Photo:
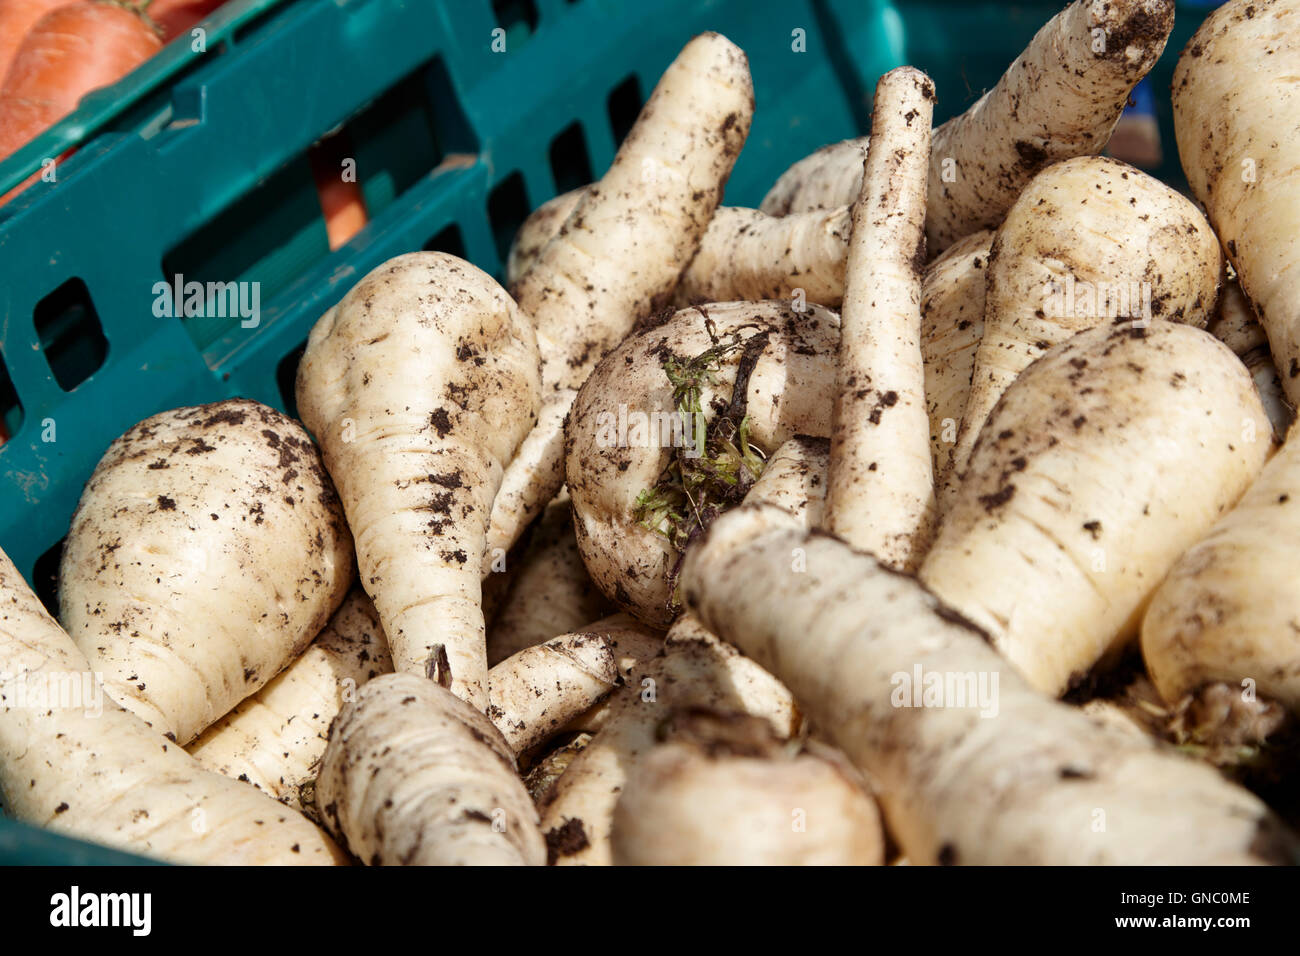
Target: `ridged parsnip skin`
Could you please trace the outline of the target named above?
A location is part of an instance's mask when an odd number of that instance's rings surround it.
[[[746,55],[723,36],[708,31],[693,38],[666,69],[601,181],[587,187],[578,205],[511,290],[522,309],[535,320],[543,365],[543,379],[547,392],[579,388],[600,360],[631,332],[636,323],[669,303],[684,265],[692,259],[720,201],[726,181],[748,133],[755,104]],[[561,476],[522,457],[507,476],[506,486],[520,490],[511,507],[518,512],[537,514],[559,491]],[[562,428],[563,413],[538,425],[545,433],[528,441],[544,448],[555,448]],[[523,524],[505,520],[494,522],[517,537]],[[507,536],[497,544],[509,548],[516,539]]]
[[[613,608],[588,575],[577,546],[568,493],[563,491],[547,508],[534,527],[522,555],[515,559],[514,576],[497,615],[488,630],[488,664],[492,667],[519,651],[573,631],[612,612]]]
[[[716,211],[697,254],[686,269],[677,288],[676,301],[681,305],[737,300],[790,299],[801,293],[804,301],[837,308],[843,298],[850,223],[850,207],[844,206],[829,210],[818,210],[777,218],[753,209],[722,207]]]
[[[913,864],[1242,864],[1295,862],[1300,846],[1258,798],[1226,781],[1212,768],[1126,734],[1101,729],[1074,708],[1051,701],[1029,687],[961,616],[945,606],[912,577],[894,573],[830,536],[789,528],[789,515],[769,506],[745,506],[722,516],[688,555],[684,575],[687,604],[703,623],[786,682],[813,723],[872,779],[893,836]],[[938,675],[954,689],[945,706],[904,706],[918,667],[923,675]],[[966,675],[965,687],[984,678],[987,706],[961,706],[956,683]],[[803,553],[805,570],[791,572],[790,554]]]
[[[826,478],[829,466],[830,444],[828,439],[799,435],[784,442],[769,458],[761,474],[745,496],[745,502],[762,502],[775,505],[789,512],[806,528],[820,527],[823,523],[826,497]]]
[[[902,66],[885,74],[876,85],[873,113],[873,136],[866,161],[862,192],[853,206],[838,358],[825,513],[827,529],[897,570],[915,570],[930,540],[935,519],[934,485],[924,390],[920,302],[925,241],[926,185],[934,97],[934,85],[922,71]]]
[[[1266,466],[1241,500],[1177,561],[1152,598],[1142,623],[1142,650],[1149,671],[1162,697],[1172,704],[1212,683],[1225,682],[1241,696],[1244,681],[1252,681],[1255,697],[1275,700],[1293,711],[1300,711],[1300,590],[1296,583],[1296,543],[1300,538],[1300,435],[1294,427],[1287,442]]]
[[[930,424],[930,437],[934,476],[939,477],[947,471],[968,397],[976,353],[983,333],[986,278],[993,232],[980,231],[957,241],[927,267],[921,290],[921,346],[925,377],[924,388]]]
[[[583,197],[587,187],[583,186],[553,197],[536,208],[525,220],[516,234],[507,258],[505,277],[507,287],[513,285],[534,263],[547,242],[558,232]]]
[[[655,744],[658,727],[675,713],[697,707],[743,713],[766,719],[778,737],[788,738],[798,730],[799,714],[787,690],[767,672],[701,627],[692,617],[682,616],[674,623],[666,641],[664,655],[640,666],[627,684],[611,697],[609,721],[557,780],[541,806],[542,822],[551,862],[562,865],[608,865],[612,862],[610,836],[616,803],[629,775]]]
[[[4,553],[0,552],[0,800],[11,817],[68,835],[176,863],[240,865],[336,865],[346,860],[326,834],[305,818],[243,784],[203,769],[179,745],[167,740],[95,687],[96,673],[83,654],[45,610]]]
[[[513,756],[489,718],[433,681],[409,674],[392,674],[375,678],[359,690],[355,702],[346,704],[333,725],[316,786],[317,804],[325,823],[359,860],[369,865],[539,865],[545,861],[545,847],[537,827],[536,810],[516,772]]]
[[[693,433],[675,439],[654,422],[671,424],[676,412],[672,385],[662,365],[666,354],[685,360],[702,354],[712,346],[709,321],[720,341],[766,333],[770,337],[749,378],[746,392],[750,442],[767,453],[795,435],[829,436],[831,408],[827,398],[833,382],[839,320],[833,312],[812,304],[800,313],[784,302],[735,302],[681,310],[662,324],[629,337],[597,367],[578,395],[566,431],[566,481],[573,504],[578,545],[591,577],[608,597],[650,626],[666,627],[676,614],[670,607],[669,573],[679,557],[662,534],[643,526],[635,517],[637,495],[654,486],[674,453],[673,440],[693,444]],[[710,416],[714,399],[729,403],[742,352],[738,349],[722,357],[714,385],[702,387],[700,407]],[[663,415],[637,430],[634,414],[648,416]]]
[[[353,576],[352,544],[339,501],[315,446],[299,424],[273,409],[246,399],[164,411],[134,426],[111,444],[86,485],[72,521],[60,564],[60,617],[70,636],[104,678],[109,696],[182,746],[268,682],[308,646],[344,598]]]
[[[1095,155],[1104,149],[1134,87],[1156,63],[1173,28],[1175,0],[1078,0],[1050,19],[1003,75],[997,85],[972,106],[934,131],[930,164],[926,231],[931,255],[941,252],[957,239],[981,229],[996,227],[1031,180],[1050,165],[1073,157]],[[838,144],[812,155],[783,174],[759,208],[774,215],[853,202],[860,190],[861,168],[852,148],[866,149],[865,139]]]
[[[259,692],[243,701],[186,748],[203,767],[249,784],[291,807],[301,808],[300,787],[313,780],[327,742],[330,724],[342,706],[369,679],[393,671],[387,645],[374,606],[361,588],[355,586],[310,647]]]
[[[1095,663],[1133,637],[1148,598],[1180,555],[1238,500],[1266,461],[1272,446],[1271,428],[1247,372],[1229,350],[1206,331],[1159,321],[1142,330],[1123,323],[1079,333],[1029,367],[1002,397],[977,443],[968,473],[919,574],[930,589],[989,633],[992,644],[1039,690],[1058,696],[1086,676]]]
[[[313,327],[298,373],[297,402],[304,421],[320,441],[327,469],[334,478],[355,539],[361,581],[379,612],[396,671],[449,679],[452,691],[481,709],[487,705],[485,632],[480,579],[489,514],[504,468],[536,420],[540,390],[537,344],[530,321],[493,279],[467,262],[443,253],[423,252],[394,257],[367,275]]]
[[[742,715],[693,712],[675,717],[668,740],[649,752],[628,779],[615,810],[611,841],[614,864],[638,866],[713,865],[883,865],[885,840],[875,803],[859,774],[841,754],[825,746],[792,744],[775,738],[765,720]]]
[[[1300,404],[1300,141],[1295,132],[1295,118],[1300,109],[1300,2],[1294,0],[1232,0],[1208,15],[1179,58],[1172,84],[1175,131],[1182,165],[1194,195],[1203,203],[1266,333],[1291,404]]]
[[[944,511],[949,507],[979,431],[1002,393],[1033,360],[1079,331],[1130,317],[1142,323],[1165,320],[1204,327],[1215,306],[1223,264],[1217,240],[1205,218],[1188,199],[1157,180],[1116,160],[1085,156],[1058,164],[1037,177],[1022,193],[996,235],[990,256],[983,337],[977,351],[970,393],[943,493]]]
[[[546,741],[574,718],[588,710],[613,690],[619,677],[611,643],[600,634],[598,624],[587,631],[561,635],[544,643],[523,649],[489,670],[489,705],[487,713],[515,755],[520,754]]]

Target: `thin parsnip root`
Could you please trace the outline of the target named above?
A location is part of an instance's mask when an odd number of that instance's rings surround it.
[[[321,443],[325,464],[335,481],[356,542],[361,581],[378,610],[396,671],[447,680],[453,692],[481,709],[487,705],[487,657],[480,579],[490,510],[505,467],[535,421],[540,395],[538,352],[532,325],[510,297],[488,275],[454,256],[429,251],[396,257],[368,274],[313,327],[298,373],[297,400],[303,419]]]
[[[1204,327],[1215,306],[1223,264],[1217,240],[1204,217],[1187,198],[1142,172],[1111,159],[1088,157],[1063,162],[1042,173],[1021,194],[997,234],[990,255],[983,336],[976,356],[972,384],[942,496],[945,511],[950,505],[979,432],[1001,394],[1034,359],[1078,331],[1126,318],[1138,327],[1165,320]]]
[[[1124,323],[1079,333],[1029,367],[1005,393],[982,432],[964,481],[919,574],[929,588],[989,633],[992,642],[1036,688],[1057,696],[1085,679],[1093,666],[1132,638],[1147,600],[1169,568],[1245,491],[1271,452],[1272,431],[1247,372],[1231,352],[1206,331],[1162,321],[1142,330]]]
[[[1237,354],[1250,373],[1279,441],[1286,435],[1296,416],[1295,408],[1287,398],[1281,375],[1274,362],[1266,333],[1257,321],[1253,307],[1241,289],[1239,282],[1234,279],[1224,284],[1217,310],[1207,329]]]
[[[596,632],[610,645],[617,674],[617,682],[619,686],[627,683],[637,669],[661,654],[664,648],[664,633],[643,625],[626,613],[618,613],[595,623],[588,629]],[[586,711],[570,720],[562,730],[566,733],[584,732],[595,733],[605,725],[610,715],[609,697],[606,697]]]
[[[831,410],[826,399],[833,381],[839,321],[833,312],[810,304],[803,313],[782,302],[735,302],[682,310],[660,324],[630,337],[602,362],[581,390],[566,429],[566,481],[573,503],[578,544],[593,581],[617,604],[651,626],[666,627],[678,610],[673,586],[679,558],[689,540],[718,512],[739,502],[762,469],[765,456],[794,435],[829,436]]]
[[[40,603],[5,554],[0,552],[0,765],[0,802],[11,817],[66,834],[172,862],[194,864],[337,864],[345,861],[340,851],[324,833],[304,817],[239,782],[205,770],[180,748],[105,696],[97,672]]]
[[[859,774],[837,751],[811,743],[795,743],[777,738],[767,720],[747,715],[691,710],[674,714],[662,735],[665,740],[642,759],[624,787],[615,811],[611,840],[614,865],[883,865],[884,839],[877,807]]]
[[[1300,844],[1256,797],[1224,780],[1213,768],[1163,751],[1131,735],[1103,730],[1075,709],[1043,698],[1005,664],[980,632],[911,577],[894,573],[832,537],[791,528],[789,514],[769,506],[745,506],[721,517],[688,556],[683,578],[687,604],[702,622],[786,681],[811,719],[875,784],[891,831],[912,864],[1262,864],[1300,861]],[[791,571],[790,554],[803,555],[804,571]]]
[[[352,545],[339,502],[313,443],[297,422],[258,402],[234,399],[213,404],[173,410],[146,419],[115,440],[95,469],[73,517],[60,565],[60,617],[69,634],[104,678],[107,694],[165,735],[184,746],[249,695],[258,692],[310,643],[345,597],[353,574]]]
[[[1294,124],[1300,90],[1300,2],[1296,0],[1232,0],[1208,15],[1181,55],[1173,79],[1174,123],[1181,161],[1193,194],[1203,203],[1267,335],[1291,405],[1300,405],[1300,242],[1296,231],[1300,218],[1300,146]]]
[[[658,727],[676,711],[697,707],[749,714],[766,720],[779,738],[789,738],[797,731],[800,717],[789,694],[771,675],[705,630],[688,615],[677,620],[666,640],[664,656],[645,663],[611,699],[611,714],[605,726],[569,765],[542,804],[542,823],[551,863],[605,865],[612,863],[610,837],[617,797],[636,766],[655,745]]]
[[[546,393],[579,388],[600,360],[641,321],[670,302],[684,264],[691,260],[721,199],[724,186],[747,135],[754,108],[753,89],[745,54],[719,33],[704,33],[691,40],[666,70],[602,179],[588,188],[559,231],[542,249],[531,266],[510,288],[520,306],[536,323]],[[547,466],[558,460],[565,404],[541,421],[528,442],[538,450],[511,463],[504,485],[514,491],[494,512],[494,546],[509,549],[528,523],[558,493],[562,477]]]
[[[577,546],[568,493],[563,491],[547,508],[530,533],[524,553],[516,560],[511,583],[496,617],[488,629],[488,663],[491,668],[519,651],[573,631],[612,612],[613,608],[588,575]]]
[[[862,191],[853,208],[838,359],[825,514],[827,529],[898,570],[914,570],[929,544],[935,519],[934,485],[924,390],[920,302],[925,241],[926,167],[929,156],[934,87],[928,77],[909,66],[885,73],[876,87],[873,115],[873,136],[866,161]]]
[[[333,725],[315,789],[317,806],[325,823],[355,857],[370,865],[538,865],[545,861],[545,847],[537,827],[537,813],[516,771],[513,755],[492,723],[480,712],[436,683],[408,673],[377,677],[359,690],[355,703],[346,704]]]
[[[803,527],[814,528],[823,526],[826,501],[827,474],[829,469],[830,443],[828,439],[798,435],[781,444],[767,461],[762,473],[745,496],[745,501],[773,504],[791,513]]]
[[[1027,184],[1046,167],[1069,158],[1100,154],[1127,104],[1131,90],[1154,65],[1163,50],[1174,23],[1174,0],[1077,0],[1046,24],[993,88],[965,112],[935,129],[930,161],[926,231],[932,256],[971,232],[997,226]],[[765,198],[760,208],[773,216],[852,203],[860,193],[864,141],[849,140],[817,152],[786,171]]]
[[[374,606],[361,588],[354,588],[310,647],[258,693],[242,702],[186,748],[201,766],[252,785],[290,807],[301,808],[303,787],[314,780],[328,737],[330,724],[345,702],[354,699],[357,688],[371,678],[393,671],[387,645]]]

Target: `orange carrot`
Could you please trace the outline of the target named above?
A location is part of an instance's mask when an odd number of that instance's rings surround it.
[[[148,15],[161,30],[164,43],[169,42],[176,37],[187,32],[225,2],[225,0],[152,0],[147,9]]]
[[[340,132],[317,143],[308,154],[325,222],[330,249],[335,250],[344,244],[369,222],[362,189],[357,181],[348,181],[343,178],[343,161],[354,155],[346,133]]]
[[[19,48],[30,29],[46,14],[58,7],[68,5],[72,0],[0,0],[0,82],[4,78]]]

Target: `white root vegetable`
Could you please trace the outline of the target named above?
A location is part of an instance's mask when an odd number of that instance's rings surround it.
[[[488,663],[491,668],[519,651],[576,630],[611,613],[613,608],[588,575],[577,546],[568,494],[564,492],[548,506],[530,534],[526,548],[516,563],[513,579],[496,618],[488,629]]]
[[[0,800],[11,817],[65,834],[172,862],[194,864],[338,864],[346,861],[332,841],[306,818],[243,784],[203,769],[183,750],[109,699],[105,700],[98,673],[35,597],[6,555],[0,552]]]
[[[829,469],[830,443],[828,439],[799,435],[784,442],[769,458],[762,472],[745,497],[745,501],[770,503],[787,511],[804,527],[813,528],[823,526],[826,502],[827,474]]]
[[[1251,374],[1275,433],[1279,440],[1286,435],[1295,417],[1295,409],[1287,398],[1280,374],[1274,362],[1265,332],[1256,319],[1253,307],[1242,291],[1238,281],[1226,282],[1219,300],[1218,310],[1207,329],[1236,353]]]
[[[650,751],[631,774],[616,806],[611,839],[614,865],[883,865],[884,838],[876,805],[857,771],[835,750],[814,744],[796,745],[775,736],[766,720],[746,715],[691,711],[673,716],[664,742]]]
[[[664,73],[601,181],[588,187],[558,233],[548,241],[531,266],[510,288],[519,305],[536,323],[546,393],[579,388],[597,364],[639,322],[670,302],[684,264],[691,260],[722,197],[723,188],[748,133],[755,103],[746,55],[719,33],[703,33],[690,41]],[[505,485],[518,492],[502,503],[493,545],[509,549],[525,526],[560,489],[560,475],[540,465],[557,460],[564,406],[562,411],[540,423],[529,443],[547,451],[513,461]]]
[[[362,583],[374,601],[388,640],[395,671],[449,679],[452,692],[481,708],[487,705],[485,632],[480,584],[489,514],[505,466],[535,421],[540,392],[537,346],[530,321],[487,274],[448,254],[428,252],[398,256],[368,274],[313,327],[298,373],[297,398],[304,422],[317,435],[355,538]]]
[[[1051,701],[1032,689],[989,647],[981,632],[910,577],[894,573],[830,536],[789,528],[790,516],[771,506],[745,506],[721,517],[688,556],[683,578],[687,604],[702,622],[786,681],[813,723],[873,779],[891,832],[912,864],[1237,864],[1294,862],[1300,845],[1256,797],[1224,780],[1214,769],[1124,734],[1105,731],[1073,708]],[[807,562],[803,571],[791,571],[790,554],[798,552]]]
[[[316,786],[317,805],[325,823],[356,857],[370,865],[541,865],[546,850],[537,827],[536,811],[517,773],[511,751],[487,717],[434,681],[406,673],[377,677],[359,690],[355,702],[346,704],[333,725]]]
[[[826,398],[833,381],[839,320],[832,312],[811,304],[803,313],[781,302],[738,302],[682,310],[662,324],[629,337],[597,367],[580,392],[567,426],[566,481],[573,503],[578,545],[591,577],[607,596],[650,626],[666,627],[676,614],[672,581],[684,544],[712,512],[740,501],[762,466],[763,457],[794,435],[829,436],[831,408]]]
[[[924,391],[930,423],[930,437],[934,476],[938,477],[948,473],[957,432],[968,398],[976,353],[983,334],[986,277],[993,232],[982,231],[958,240],[928,266],[923,281],[921,296],[921,346],[925,376]]]
[[[555,784],[575,758],[593,739],[592,734],[587,732],[576,732],[570,739],[551,750],[543,756],[528,770],[523,779],[528,792],[536,804],[541,805],[547,798]]]
[[[1174,125],[1181,161],[1193,194],[1203,203],[1265,331],[1291,405],[1300,404],[1300,222],[1300,191],[1297,187],[1300,146],[1293,123],[1300,97],[1300,3],[1295,0],[1231,0],[1208,15],[1181,55],[1173,79]]]
[[[520,226],[508,254],[505,274],[507,287],[511,286],[530,269],[549,240],[558,233],[584,195],[587,187],[583,186],[553,197],[535,209]]]
[[[343,705],[366,680],[393,671],[387,645],[374,606],[361,588],[354,588],[310,647],[258,693],[242,702],[186,748],[201,766],[248,783],[289,806],[301,809],[301,789],[314,780],[328,737],[330,724]]]
[[[977,443],[966,478],[919,573],[926,586],[989,633],[993,643],[1037,689],[1059,696],[1134,636],[1147,599],[1177,558],[1238,500],[1265,462],[1272,446],[1271,429],[1249,377],[1235,355],[1207,332],[1169,322],[1158,322],[1143,330],[1123,324],[1081,332],[1030,366],[1003,396]]]
[[[935,129],[930,160],[926,230],[931,255],[941,252],[954,241],[980,229],[996,227],[1029,182],[1050,165],[1074,157],[1100,154],[1127,104],[1131,90],[1154,65],[1163,50],[1174,23],[1174,0],[1077,0],[1048,21],[995,86],[965,112]],[[846,141],[813,154],[784,173],[759,207],[774,216],[854,202],[860,191],[864,141]]]
[[[514,754],[518,755],[546,741],[574,718],[588,710],[612,691],[619,677],[611,642],[602,637],[598,623],[586,631],[562,635],[544,643],[525,648],[493,667],[489,672],[489,705],[487,713]]]
[[[617,682],[619,686],[627,683],[637,669],[664,651],[664,633],[644,626],[626,613],[618,613],[591,625],[591,629],[596,631],[610,644],[618,677]],[[606,724],[610,713],[609,698],[605,697],[586,711],[572,719],[562,730],[567,733],[583,732],[595,733]]]
[[[609,721],[555,782],[541,809],[550,862],[565,865],[608,865],[612,862],[610,836],[618,796],[635,767],[655,745],[657,728],[676,712],[696,707],[750,714],[765,719],[779,738],[789,738],[798,730],[799,715],[788,692],[764,670],[703,629],[688,615],[675,622],[666,642],[664,656],[646,663],[611,699]]]
[[[825,517],[827,529],[897,569],[914,570],[929,543],[935,518],[934,486],[924,389],[920,300],[925,241],[926,174],[935,88],[927,76],[909,66],[885,73],[876,87],[873,114],[873,137],[866,161],[862,191],[854,206],[841,325]]]
[[[1141,645],[1151,677],[1164,700],[1179,708],[1188,697],[1200,704],[1217,695],[1230,705],[1217,716],[1217,725],[1205,723],[1196,729],[1210,741],[1233,740],[1256,744],[1261,717],[1273,718],[1277,704],[1300,713],[1300,594],[1296,586],[1296,540],[1300,533],[1300,442],[1293,426],[1289,439],[1237,504],[1180,557],[1153,596],[1142,623]]]
[[[999,230],[990,255],[983,336],[977,352],[972,384],[943,494],[944,510],[950,506],[976,438],[1001,394],[1034,359],[1080,330],[1132,318],[1140,326],[1161,319],[1204,327],[1215,305],[1223,262],[1216,237],[1203,216],[1187,198],[1140,171],[1111,159],[1087,157],[1059,163],[1038,176],[1022,193]]]
[[[164,412],[135,425],[110,445],[88,482],[72,520],[60,567],[60,618],[113,699],[182,746],[270,680],[306,648],[344,598],[353,574],[352,544],[335,491],[306,432],[295,421],[257,402],[236,399]]]

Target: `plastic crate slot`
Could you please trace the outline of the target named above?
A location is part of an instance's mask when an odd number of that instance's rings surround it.
[[[607,101],[607,108],[611,130],[616,148],[620,145],[635,123],[644,102],[638,77],[634,74],[628,76],[610,92]]]
[[[444,252],[465,259],[466,251],[460,229],[454,222],[442,229],[422,245],[422,251],[431,251]]]
[[[32,583],[34,591],[52,617],[58,617],[58,601],[59,573],[62,554],[66,540],[66,536],[56,542],[35,560],[32,572]]]
[[[14,387],[2,355],[0,355],[0,445],[18,433],[23,423],[24,413],[19,397]]]
[[[516,233],[531,211],[522,173],[515,171],[493,188],[488,197],[488,216],[500,261],[505,261]]]
[[[496,21],[505,31],[506,51],[513,49],[516,45],[520,45],[536,30],[538,22],[538,12],[534,0],[493,0],[492,6]]]
[[[586,185],[592,182],[593,176],[589,154],[583,129],[577,121],[567,127],[552,140],[549,150],[549,160],[557,193],[563,193]]]
[[[307,343],[305,338],[301,343],[281,359],[277,366],[276,377],[279,392],[284,409],[289,416],[294,418],[298,417],[296,402],[296,382],[298,366],[304,354]]]
[[[441,57],[435,57],[423,64],[346,122],[343,133],[354,147],[356,170],[370,215],[375,216],[428,174],[450,153],[477,153],[479,146],[471,126],[461,110],[450,76]]]
[[[81,279],[73,278],[65,282],[41,300],[35,308],[34,323],[45,358],[56,381],[63,390],[70,392],[87,379],[102,366],[107,356],[108,344],[87,287]]]

